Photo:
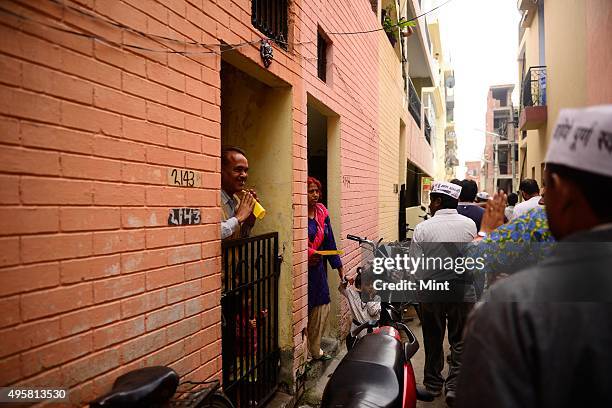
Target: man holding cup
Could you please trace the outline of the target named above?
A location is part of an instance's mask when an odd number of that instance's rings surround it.
[[[257,196],[254,190],[246,190],[244,189],[248,175],[248,161],[245,153],[242,149],[235,147],[224,147],[221,152],[221,205],[222,211],[221,234],[221,239],[236,239],[248,236],[256,218],[253,211],[257,203]]]

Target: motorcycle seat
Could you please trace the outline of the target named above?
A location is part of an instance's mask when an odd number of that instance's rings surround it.
[[[90,408],[136,408],[141,407],[145,408],[163,407],[174,394],[179,382],[179,377],[177,373],[170,368],[161,366],[153,366],[131,371],[121,376],[116,379],[110,392],[98,398],[90,403]]]
[[[404,363],[403,350],[400,342],[388,335],[368,334],[359,340],[340,363],[326,386],[322,400],[322,407],[369,407],[384,408],[401,407],[403,402],[403,391]]]

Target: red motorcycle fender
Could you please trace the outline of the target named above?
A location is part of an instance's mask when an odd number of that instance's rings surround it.
[[[389,326],[384,326],[374,329],[374,333],[387,335],[393,337],[397,340],[401,342],[401,338],[400,333],[398,330],[393,327]]]
[[[408,362],[404,364],[404,389],[403,408],[416,408],[417,397],[416,394],[416,381],[414,371],[412,365]]]

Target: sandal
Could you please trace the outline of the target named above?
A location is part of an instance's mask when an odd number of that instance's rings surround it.
[[[331,360],[333,357],[327,354],[322,354],[321,357],[320,357],[315,360],[319,361],[323,361],[322,362]]]

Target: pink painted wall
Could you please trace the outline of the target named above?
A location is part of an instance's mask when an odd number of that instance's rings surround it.
[[[587,37],[587,103],[590,105],[612,103],[612,2],[609,0],[590,0],[585,3],[587,8],[586,13],[587,19],[586,23]]]

